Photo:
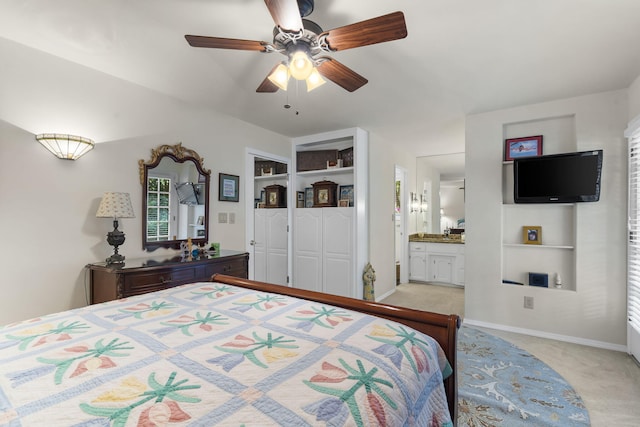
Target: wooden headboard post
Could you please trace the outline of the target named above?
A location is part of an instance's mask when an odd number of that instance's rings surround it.
[[[445,315],[378,303],[283,286],[218,274],[211,276],[211,281],[223,283],[265,292],[281,294],[340,307],[388,319],[413,328],[434,338],[441,346],[453,370],[452,374],[444,381],[444,385],[452,421],[456,426],[457,418],[457,332],[460,326],[460,317],[454,314]]]

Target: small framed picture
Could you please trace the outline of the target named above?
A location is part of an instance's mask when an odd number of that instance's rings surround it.
[[[518,138],[506,139],[505,144],[504,161],[511,161],[517,158],[541,156],[542,154],[542,144],[543,138],[542,134],[537,136],[534,136]]]
[[[296,207],[299,208],[304,208],[305,206],[305,192],[303,191],[300,191],[296,192],[297,199],[296,200]]]
[[[353,207],[354,205],[354,186],[352,185],[341,185],[339,188],[339,195],[338,199],[341,200],[345,200],[345,199],[349,201],[349,207]]]
[[[338,202],[338,206],[341,207],[349,207],[349,200],[347,199],[340,199]]]
[[[524,244],[531,244],[542,245],[542,226],[522,226],[522,239]]]
[[[313,207],[313,188],[311,187],[306,187],[304,191],[305,197],[305,202],[304,206],[305,208],[309,208]]]
[[[239,202],[239,176],[231,175],[223,173],[219,173],[219,201]]]

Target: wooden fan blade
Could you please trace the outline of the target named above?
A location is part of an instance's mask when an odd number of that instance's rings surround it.
[[[338,51],[405,38],[407,35],[407,30],[403,12],[395,12],[390,14],[374,18],[324,32],[321,36],[326,36],[326,40],[331,50]]]
[[[280,64],[276,64],[278,65],[274,66],[267,76],[259,86],[256,90],[256,92],[261,93],[273,93],[278,91],[279,90],[278,86],[271,82],[268,77],[269,76],[273,73],[278,66]]]
[[[332,58],[323,58],[326,59],[317,66],[318,72],[323,76],[350,92],[353,92],[369,82],[368,80],[349,68]]]
[[[185,38],[190,45],[194,47],[212,48],[231,49],[239,50],[260,51],[265,52],[267,51],[266,47],[269,43],[261,41],[257,41],[225,38],[201,36],[189,35],[185,35]]]
[[[265,0],[265,3],[276,25],[284,30],[297,31],[303,29],[302,19],[300,13],[297,2],[296,0]]]

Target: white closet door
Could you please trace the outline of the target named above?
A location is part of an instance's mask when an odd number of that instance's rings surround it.
[[[254,266],[254,279],[258,281],[267,281],[267,259],[266,255],[267,223],[267,209],[254,209],[254,244],[253,248]]]
[[[287,228],[288,220],[286,208],[279,208],[275,209],[262,209],[267,211],[266,226],[266,260],[267,282],[283,285],[287,285],[288,239]]]
[[[323,292],[331,294],[351,297],[355,296],[353,269],[354,258],[353,249],[353,225],[352,208],[322,208],[323,216],[323,231],[322,235],[324,272],[323,283]]]
[[[295,231],[294,236],[294,281],[293,286],[298,288],[322,292],[322,212],[324,208],[319,209],[307,208],[296,208],[295,212],[294,227]]]

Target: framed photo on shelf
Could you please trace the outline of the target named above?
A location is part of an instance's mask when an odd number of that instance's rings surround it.
[[[349,204],[348,203],[349,208],[354,206],[354,186],[352,185],[341,185],[339,188],[339,195],[338,199],[341,200],[348,200]]]
[[[535,136],[507,139],[506,138],[505,142],[504,161],[511,161],[517,158],[542,156],[542,146],[543,136],[539,135]]]
[[[304,208],[305,206],[305,192],[303,191],[300,191],[296,192],[297,199],[296,200],[296,207],[299,208]]]
[[[218,200],[222,201],[239,202],[239,176],[231,175],[223,173],[219,173],[219,195]]]
[[[341,207],[349,207],[349,200],[347,199],[340,199],[338,202],[338,206]]]
[[[529,244],[542,245],[542,226],[522,226],[522,239],[524,244]]]

